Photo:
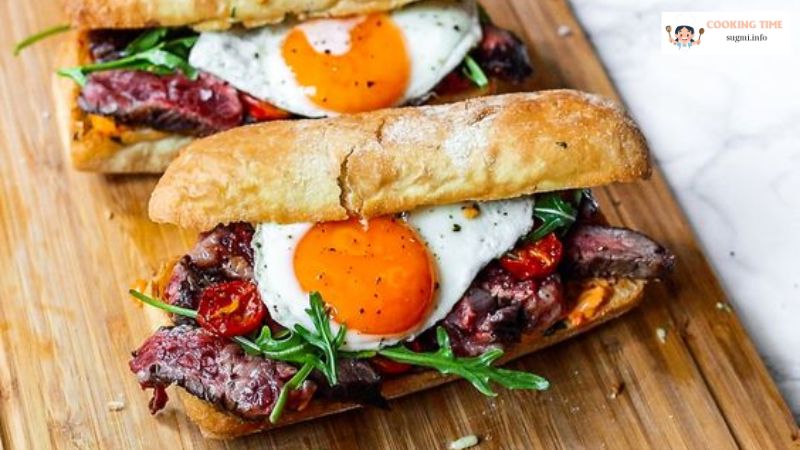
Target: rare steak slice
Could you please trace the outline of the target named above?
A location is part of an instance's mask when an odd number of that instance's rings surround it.
[[[461,355],[477,355],[492,347],[500,347],[518,341],[524,332],[545,330],[560,320],[567,312],[567,304],[563,291],[563,286],[559,275],[552,275],[542,280],[517,280],[497,264],[492,264],[483,271],[465,294],[445,318],[442,323],[450,334],[454,351]]]
[[[481,67],[487,74],[516,83],[524,81],[533,71],[525,44],[511,32],[489,23],[482,23],[483,37],[477,48],[472,52]]]
[[[667,249],[643,234],[626,228],[620,228],[600,225],[578,224],[571,230],[564,243],[565,248],[563,264],[567,274],[580,277],[612,277],[645,279],[661,277],[674,266],[674,256]]]
[[[158,130],[193,136],[204,136],[235,127],[243,122],[243,107],[236,89],[212,75],[201,73],[196,80],[191,80],[182,74],[158,75],[146,71],[128,70],[111,70],[91,74],[78,99],[78,105],[85,112],[113,117],[119,123],[141,126],[148,126]]]
[[[186,324],[173,327],[163,327],[150,337],[135,351],[129,365],[143,388],[154,388],[154,396],[149,405],[153,413],[164,407],[167,399],[164,389],[171,384],[177,384],[196,396],[245,419],[262,420],[268,417],[283,385],[295,374],[297,369],[286,363],[246,354],[239,345],[201,329]],[[297,410],[303,409],[310,400],[316,388],[314,381],[306,380],[299,389],[290,391],[287,408]]]

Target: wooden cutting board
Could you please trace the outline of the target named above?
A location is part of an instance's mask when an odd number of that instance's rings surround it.
[[[0,278],[0,448],[184,448],[199,449],[312,448],[317,449],[444,448],[456,438],[473,433],[481,437],[481,449],[500,448],[800,448],[798,427],[727,300],[661,174],[657,170],[651,181],[597,191],[610,220],[648,233],[675,251],[679,263],[673,278],[649,288],[645,304],[627,316],[586,335],[511,364],[547,376],[553,385],[549,392],[503,392],[498,398],[485,398],[462,381],[393,402],[391,411],[359,410],[226,443],[205,440],[183,414],[176,398],[160,416],[150,417],[146,398],[127,368],[128,354],[151,332],[160,312],[144,309],[124,295],[134,280],[150,275],[165,257],[184,252],[195,238],[172,227],[152,224],[146,218],[146,203],[156,178],[103,176],[74,172],[63,155],[57,138],[49,87],[57,41],[43,43],[16,59],[9,52],[14,42],[34,32],[65,20],[52,1],[42,0],[7,0],[0,5],[4,22],[0,35],[0,259],[4,266]],[[529,42],[537,73],[529,88],[573,87],[616,97],[612,84],[567,4],[561,0],[485,1],[496,22],[512,29]],[[572,33],[559,37],[556,29],[565,24]],[[109,402],[120,402],[124,409],[113,412]],[[663,342],[655,335],[658,328],[667,331]]]

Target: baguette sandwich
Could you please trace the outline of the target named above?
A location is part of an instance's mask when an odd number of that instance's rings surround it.
[[[524,44],[510,32],[494,26],[473,0],[355,0],[286,2],[236,1],[173,2],[166,0],[66,0],[66,8],[74,29],[66,42],[54,83],[62,138],[76,169],[111,173],[140,172],[161,174],[180,148],[197,138],[246,124],[280,119],[333,116],[402,105],[447,102],[509,89],[533,73]]]
[[[500,368],[496,365],[565,339],[624,313],[640,301],[647,280],[661,278],[674,262],[668,250],[636,231],[607,225],[588,187],[639,180],[650,173],[645,140],[631,119],[612,103],[582,92],[562,90],[483,97],[445,105],[397,108],[317,120],[279,121],[242,127],[192,142],[171,165],[152,194],[149,209],[152,220],[204,231],[193,249],[170,263],[143,290],[130,293],[139,300],[169,312],[172,323],[155,331],[134,353],[129,366],[143,388],[152,389],[151,412],[164,408],[169,384],[180,385],[185,412],[210,438],[231,438],[364,405],[386,407],[388,400],[462,377],[484,394],[496,395],[498,388],[546,389],[549,383],[539,375]]]

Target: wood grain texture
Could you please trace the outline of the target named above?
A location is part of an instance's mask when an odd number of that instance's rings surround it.
[[[392,411],[359,410],[226,443],[204,440],[182,413],[175,395],[168,409],[153,419],[146,410],[147,399],[127,369],[127,353],[152,331],[160,313],[144,309],[123,295],[131,283],[152,273],[165,257],[183,252],[194,239],[193,234],[147,221],[146,202],[155,178],[103,177],[71,171],[58,143],[48,82],[57,42],[46,42],[15,59],[8,50],[14,42],[36,30],[64,21],[52,2],[41,0],[10,0],[0,4],[0,13],[13,19],[0,29],[0,259],[7,266],[0,275],[0,443],[3,448],[182,448],[191,449],[324,448],[328,449],[445,448],[449,441],[470,433],[481,436],[481,448],[800,448],[797,427],[735,314],[715,307],[726,298],[661,175],[633,186],[615,186],[598,192],[609,219],[647,232],[676,251],[679,269],[668,282],[650,287],[644,306],[594,332],[511,364],[546,375],[554,386],[547,392],[504,392],[496,398],[483,397],[461,381],[392,402]],[[573,87],[614,97],[614,88],[563,0],[486,1],[492,17],[529,41],[538,73],[528,88]],[[561,38],[555,31],[561,23],[570,26],[574,34]],[[125,409],[110,412],[108,401],[123,400]],[[664,344],[655,337],[657,327],[668,331]]]

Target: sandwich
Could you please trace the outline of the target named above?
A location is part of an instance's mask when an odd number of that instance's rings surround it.
[[[446,102],[506,90],[526,79],[532,72],[525,45],[513,33],[495,26],[474,0],[368,0],[287,2],[231,1],[182,2],[131,0],[68,0],[65,5],[74,30],[68,40],[54,85],[63,140],[77,169],[111,173],[161,173],[184,145],[192,140],[246,124],[282,119],[327,117],[405,105]]]
[[[607,223],[588,189],[610,183],[635,181],[650,174],[646,142],[634,123],[615,103],[570,89],[483,97],[442,105],[398,108],[313,120],[276,121],[232,129],[191,143],[168,168],[150,197],[149,214],[154,221],[202,231],[194,248],[169,263],[146,285],[130,292],[136,299],[167,312],[170,319],[133,352],[129,365],[143,389],[152,389],[151,412],[165,407],[168,385],[178,385],[186,413],[209,438],[231,438],[364,405],[387,407],[390,399],[461,378],[486,395],[498,395],[499,389],[546,389],[550,383],[540,375],[498,367],[502,363],[590,329],[629,310],[641,300],[646,282],[663,277],[674,264],[670,252],[643,234]]]

